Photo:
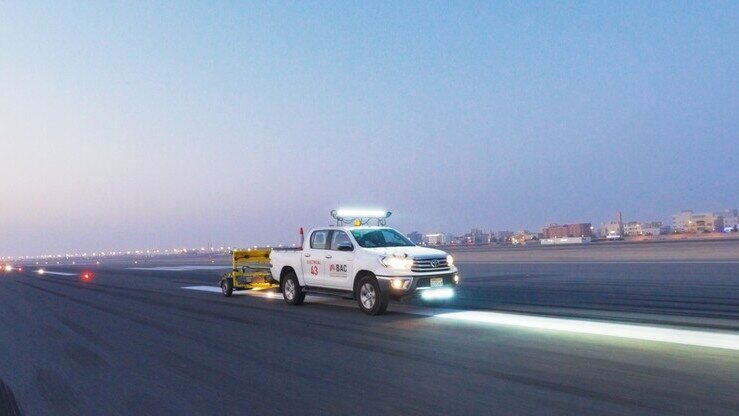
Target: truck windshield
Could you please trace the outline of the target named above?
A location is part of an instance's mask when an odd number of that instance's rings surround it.
[[[392,229],[357,229],[351,231],[358,244],[362,247],[368,248],[383,247],[415,246],[412,242],[400,233]]]

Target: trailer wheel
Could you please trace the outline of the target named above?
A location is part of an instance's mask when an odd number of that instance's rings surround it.
[[[357,286],[357,296],[356,296],[360,309],[365,313],[371,315],[380,315],[386,312],[389,302],[389,295],[386,291],[382,291],[375,277],[370,275],[368,275],[361,278]]]
[[[228,297],[232,296],[233,290],[233,282],[231,278],[227,278],[222,281],[221,286],[222,292],[224,296]]]
[[[305,294],[299,284],[297,277],[294,272],[290,272],[285,275],[281,288],[284,300],[291,305],[300,305],[304,302]]]

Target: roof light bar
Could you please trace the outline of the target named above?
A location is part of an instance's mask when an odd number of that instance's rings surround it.
[[[385,218],[389,217],[391,213],[387,211],[381,210],[371,210],[349,209],[340,209],[335,212],[335,217],[340,218]]]
[[[375,221],[376,219],[378,225],[385,225],[386,219],[392,215],[390,211],[374,209],[340,209],[331,211],[331,216],[337,220],[337,225],[342,224],[346,224],[359,223],[360,225],[364,225],[371,221]]]

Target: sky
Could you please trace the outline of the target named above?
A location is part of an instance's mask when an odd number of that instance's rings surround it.
[[[394,211],[389,223],[402,231],[463,233],[473,227],[497,230],[537,229],[549,223],[588,222],[599,224],[622,210],[625,220],[665,220],[682,209],[710,211],[739,207],[739,3],[730,1],[694,2],[496,2],[376,1],[224,2],[65,2],[5,1],[0,4],[0,255],[10,256],[101,250],[288,243],[295,241],[298,228],[330,224],[329,210],[339,207],[378,207]]]

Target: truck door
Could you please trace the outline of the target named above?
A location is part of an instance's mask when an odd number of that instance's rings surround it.
[[[347,233],[341,230],[333,230],[330,237],[331,243],[329,247],[329,253],[325,256],[326,266],[326,285],[331,288],[352,290],[353,286],[353,271],[354,247],[352,242]]]
[[[302,265],[305,281],[308,286],[324,286],[325,274],[326,255],[329,254],[329,238],[330,230],[315,230],[310,236],[309,247],[303,251]]]

